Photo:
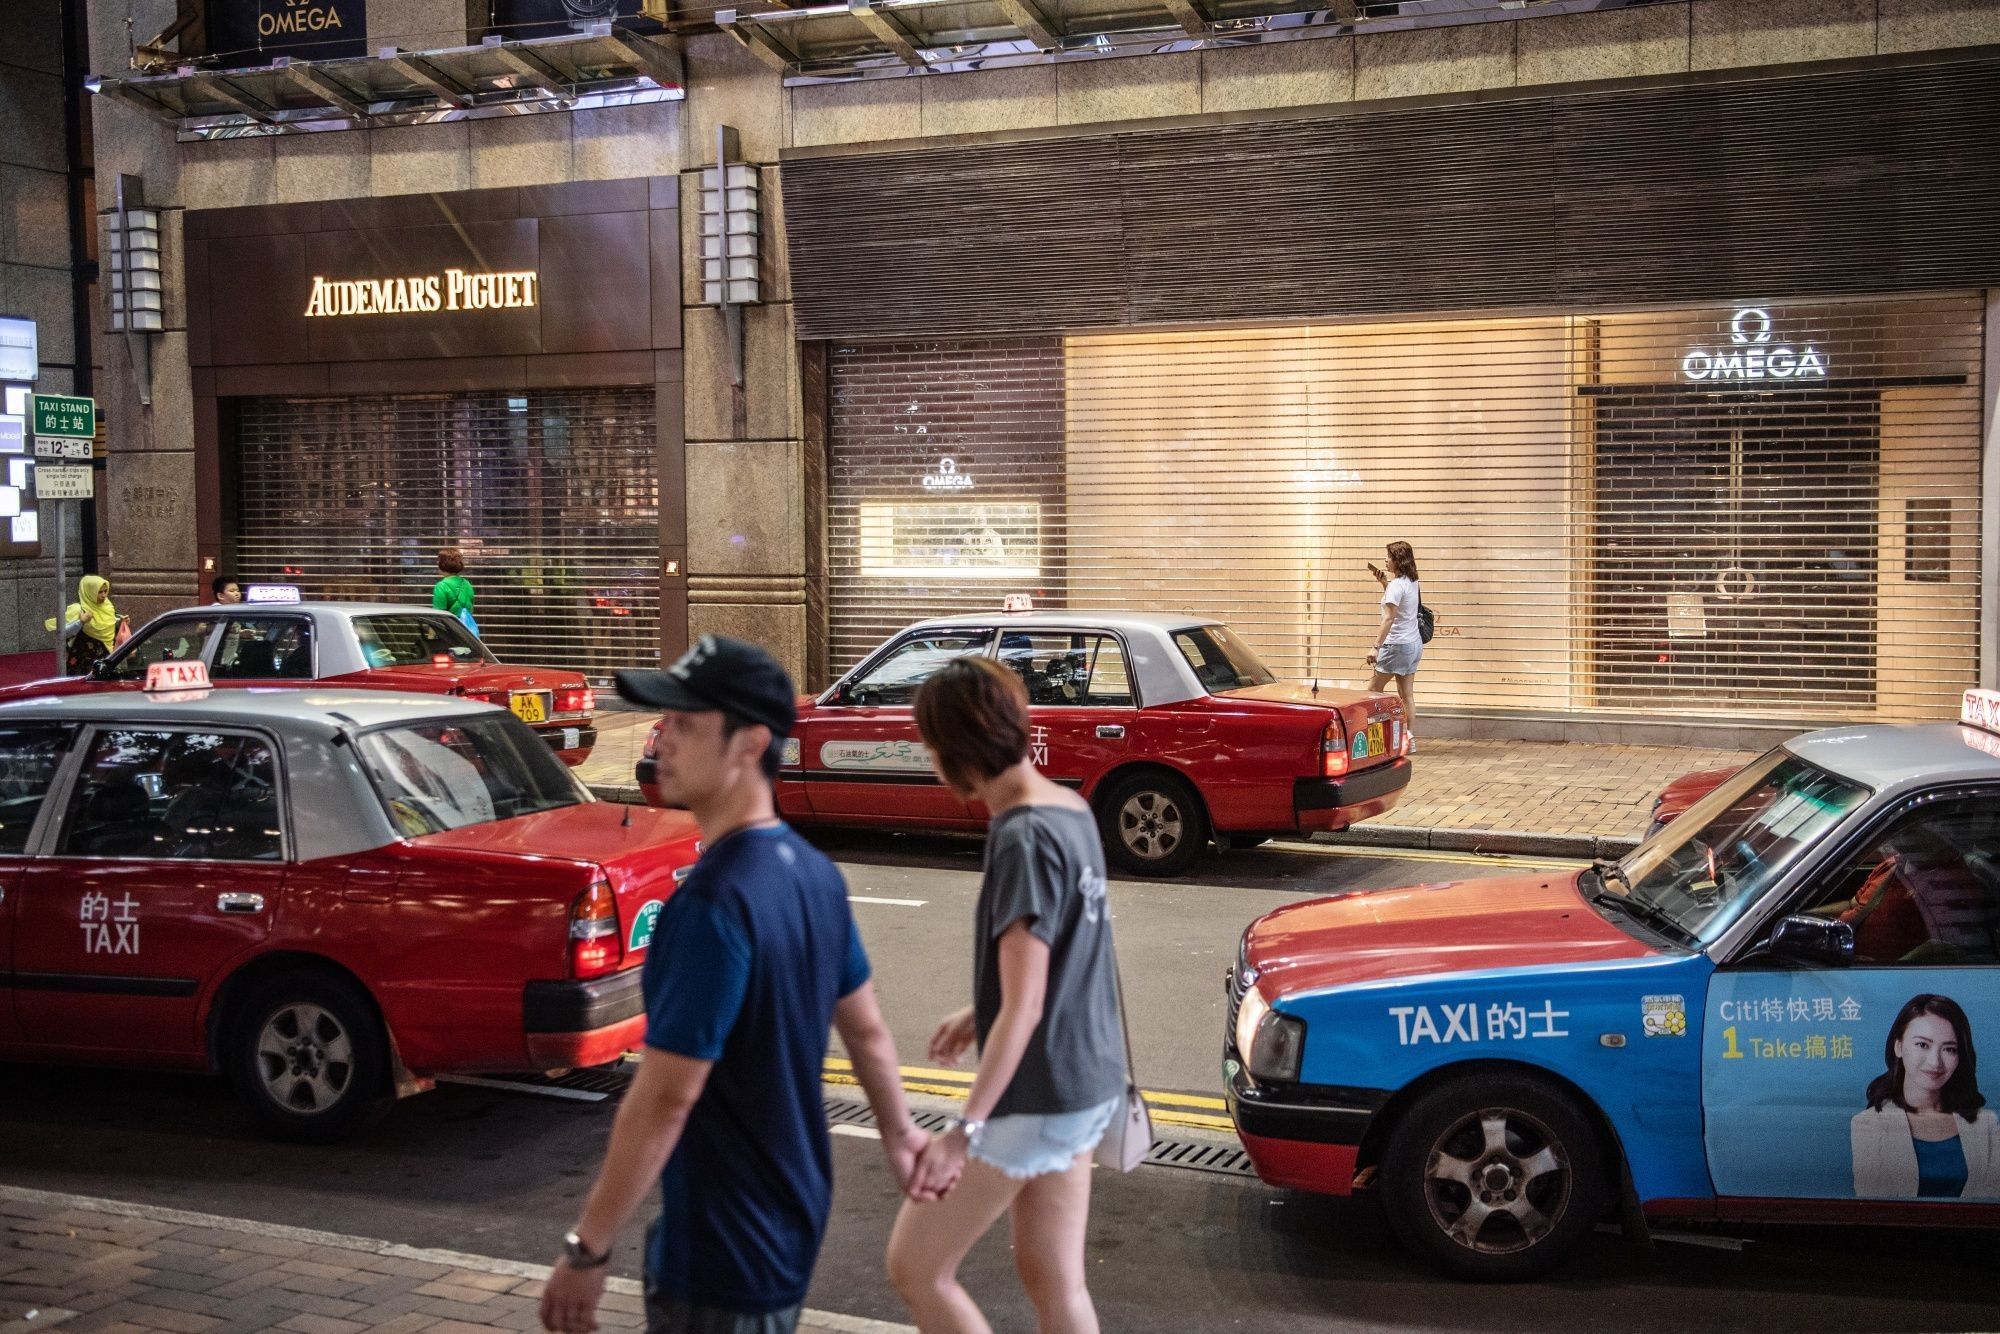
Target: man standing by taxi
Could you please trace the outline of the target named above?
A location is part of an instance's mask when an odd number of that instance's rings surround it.
[[[596,1309],[616,1238],[658,1180],[663,1214],[648,1230],[645,1263],[648,1329],[658,1334],[788,1334],[797,1324],[831,1204],[831,1151],[820,1094],[830,1024],[837,1029],[874,1110],[897,1185],[905,1185],[926,1139],[906,1111],[893,1040],[881,1018],[843,880],[833,864],[777,818],[772,787],[784,738],[796,721],[795,691],[784,669],[763,650],[741,641],[706,635],[668,670],[617,672],[620,697],[665,711],[657,748],[658,781],[666,801],[692,811],[706,847],[692,873],[661,912],[642,973],[647,1022],[643,1060],[616,1117],[602,1169],[548,1282],[540,1311],[546,1329],[579,1333],[596,1329]]]

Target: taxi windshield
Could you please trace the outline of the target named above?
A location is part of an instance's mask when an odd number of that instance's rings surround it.
[[[574,805],[590,800],[560,761],[532,731],[511,716],[494,715],[414,723],[368,732],[355,745],[393,824],[404,837],[414,837]]]
[[[1811,764],[1779,748],[1754,761],[1617,864],[1600,863],[1609,896],[1625,898],[1635,915],[1671,924],[1692,943],[1704,946],[1713,942],[1803,855],[1869,797],[1868,789]]]
[[[447,615],[387,614],[355,617],[353,623],[363,659],[370,668],[430,665],[440,653],[449,657],[454,664],[493,663],[498,659],[457,620]]]

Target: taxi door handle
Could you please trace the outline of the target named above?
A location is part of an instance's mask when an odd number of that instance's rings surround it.
[[[244,914],[262,913],[265,908],[265,899],[261,894],[240,892],[224,892],[217,897],[217,909],[223,913]]]
[[[1096,738],[1110,740],[1124,739],[1127,730],[1121,725],[1098,725],[1095,730]]]

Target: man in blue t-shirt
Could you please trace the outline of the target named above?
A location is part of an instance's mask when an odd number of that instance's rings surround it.
[[[832,1165],[820,1089],[831,1026],[837,1028],[874,1110],[897,1184],[906,1184],[926,1139],[905,1108],[894,1043],[880,1015],[842,877],[832,863],[777,818],[772,787],[784,738],[797,720],[793,683],[767,652],[741,641],[706,635],[668,670],[618,672],[620,696],[664,710],[656,757],[658,783],[667,802],[690,809],[700,827],[706,851],[660,914],[642,973],[648,1023],[642,1062],[619,1110],[600,1174],[547,1284],[540,1315],[548,1330],[591,1331],[613,1241],[657,1179],[662,1191],[662,1217],[649,1229],[645,1266],[649,1331],[679,1334],[788,1334],[797,1324],[829,1213]]]

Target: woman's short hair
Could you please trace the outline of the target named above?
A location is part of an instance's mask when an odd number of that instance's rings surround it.
[[[465,567],[464,556],[460,549],[455,547],[446,547],[439,550],[437,558],[438,568],[446,574],[455,575],[462,573]]]
[[[1866,1096],[1869,1108],[1879,1110],[1892,1103],[1906,1111],[1912,1110],[1902,1096],[1906,1070],[1895,1049],[1909,1024],[1918,1017],[1927,1015],[1945,1020],[1952,1028],[1959,1048],[1957,1069],[1939,1092],[1940,1110],[1957,1114],[1970,1124],[1986,1102],[1976,1084],[1976,1055],[1968,1017],[1962,1007],[1948,996],[1920,992],[1902,1007],[1891,1026],[1884,1045],[1885,1073],[1870,1083]]]
[[[952,660],[919,687],[912,706],[922,739],[935,755],[942,773],[956,784],[965,785],[997,776],[1028,756],[1030,728],[1027,693],[1021,677],[983,656],[966,656]]]
[[[1397,541],[1386,544],[1386,552],[1397,575],[1415,582],[1419,579],[1413,548],[1407,542]]]

